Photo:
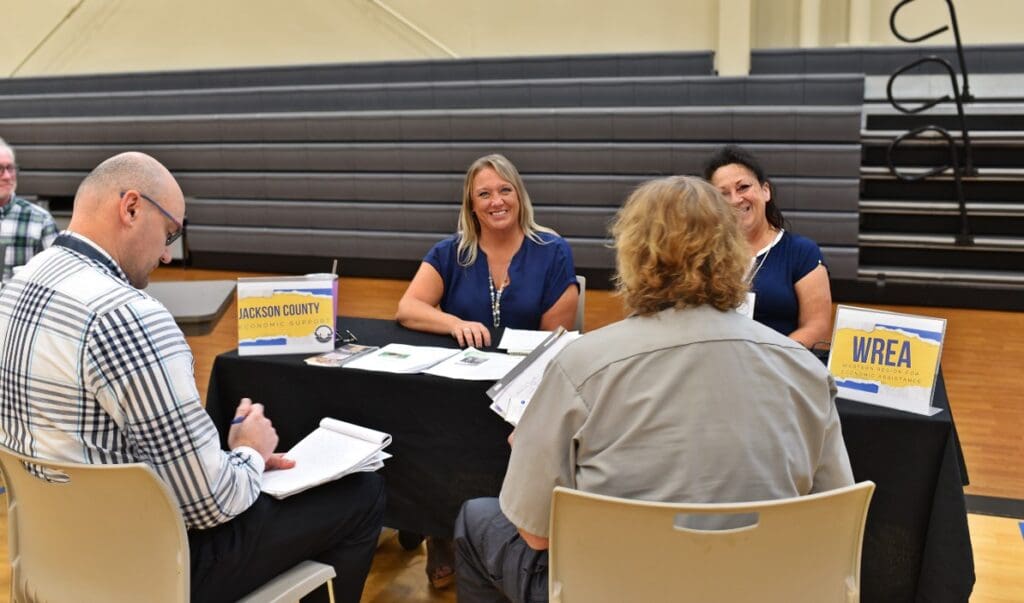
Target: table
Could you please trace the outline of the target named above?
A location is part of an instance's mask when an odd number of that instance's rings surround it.
[[[236,280],[204,280],[200,281],[168,281],[152,282],[143,290],[162,303],[171,314],[185,335],[203,335],[211,332],[232,301],[236,285]]]
[[[234,351],[216,357],[207,398],[207,409],[224,438],[236,405],[244,395],[264,404],[280,435],[280,449],[285,450],[315,428],[322,416],[332,416],[393,434],[392,455],[382,472],[387,481],[386,525],[426,535],[449,536],[460,505],[467,498],[498,495],[508,459],[510,426],[489,409],[488,382],[457,381],[426,375],[400,375],[304,365],[302,356],[239,356]],[[974,568],[963,493],[966,476],[941,373],[934,404],[945,411],[926,417],[845,400],[836,401],[856,480],[873,479],[877,485],[868,518],[862,560],[862,601],[966,601],[974,584]],[[341,317],[338,331],[350,330],[363,344],[382,345],[390,342],[455,347],[452,338],[409,331],[390,321]]]

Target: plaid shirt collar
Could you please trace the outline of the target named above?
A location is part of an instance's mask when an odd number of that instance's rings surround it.
[[[64,231],[54,241],[53,245],[67,248],[97,263],[113,276],[125,282],[130,284],[126,274],[107,252],[94,242],[83,235],[69,231]]]

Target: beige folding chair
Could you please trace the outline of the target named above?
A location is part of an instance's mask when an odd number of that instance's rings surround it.
[[[676,504],[635,501],[581,492],[558,487],[554,491],[551,519],[549,562],[549,592],[552,603],[593,603],[635,601],[648,603],[690,601],[706,603],[780,602],[850,602],[859,600],[861,549],[867,510],[875,485],[868,481],[824,493],[782,500],[731,504]],[[709,531],[683,527],[683,517],[738,515],[757,513],[756,524],[725,530]]]
[[[586,279],[584,276],[576,275],[576,279],[579,286],[579,294],[575,321],[573,329],[574,330],[582,333],[584,328],[584,315],[585,305],[586,283]]]
[[[12,603],[39,601],[184,603],[189,600],[190,584],[189,546],[181,513],[170,490],[150,467],[144,464],[96,465],[37,460],[0,447],[0,466],[7,485],[9,546]],[[242,599],[248,603],[279,603],[295,601],[326,582],[333,598],[334,567],[306,560]],[[38,477],[25,468],[27,462],[40,469],[49,479]]]

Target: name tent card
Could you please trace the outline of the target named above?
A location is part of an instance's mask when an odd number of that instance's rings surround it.
[[[946,323],[944,319],[866,309],[838,305],[828,367],[835,378],[839,397],[924,415],[934,415],[941,410],[931,406],[937,378]]]
[[[336,275],[325,274],[291,277],[239,278],[237,288],[238,312],[238,344],[239,356],[323,352],[333,350],[335,337]]]

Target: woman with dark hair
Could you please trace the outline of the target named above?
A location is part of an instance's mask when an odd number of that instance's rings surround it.
[[[758,161],[748,152],[738,146],[726,146],[717,151],[706,164],[703,176],[715,186],[732,205],[737,213],[742,231],[749,247],[752,262],[748,279],[752,285],[748,301],[754,319],[784,334],[810,348],[819,343],[829,341],[831,336],[831,295],[828,274],[821,251],[814,241],[787,231],[781,211],[773,200],[773,189]]]

